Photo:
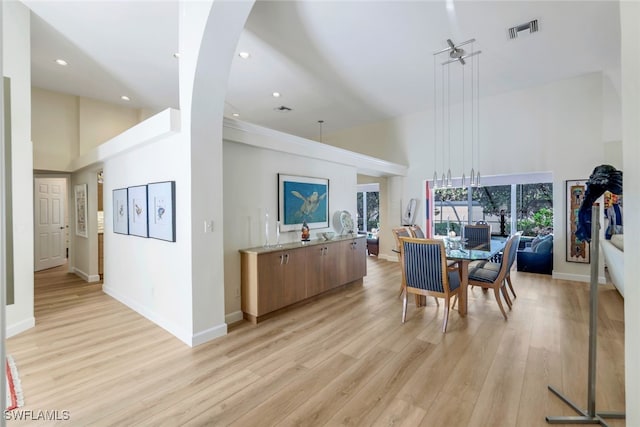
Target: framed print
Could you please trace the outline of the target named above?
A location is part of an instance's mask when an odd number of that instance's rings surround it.
[[[114,233],[125,234],[129,234],[128,221],[128,199],[127,195],[128,191],[127,188],[113,190],[113,229]]]
[[[75,198],[75,210],[76,216],[75,220],[76,224],[75,231],[75,235],[83,237],[88,238],[87,209],[87,184],[79,184],[75,186],[74,190]]]
[[[128,203],[128,228],[129,234],[142,237],[148,237],[147,202],[147,185],[128,187],[128,195],[127,199]]]
[[[327,179],[278,174],[278,219],[280,223],[280,231],[300,230],[304,221],[311,228],[329,228],[329,180]]]
[[[172,242],[176,242],[175,197],[175,181],[152,183],[147,185],[148,226],[148,237]]]
[[[566,231],[567,235],[566,240],[566,262],[590,263],[590,247],[589,242],[577,240],[576,233],[578,222],[578,212],[583,201],[587,186],[587,179],[582,180],[566,180]]]

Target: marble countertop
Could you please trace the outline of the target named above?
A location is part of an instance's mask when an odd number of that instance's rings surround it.
[[[278,246],[274,245],[257,247],[238,250],[241,253],[250,253],[261,254],[294,249],[310,246],[319,245],[347,240],[352,240],[358,238],[365,238],[367,235],[348,234],[350,235],[336,236],[330,240],[324,240],[316,239],[305,242],[299,241],[288,243],[284,243]]]

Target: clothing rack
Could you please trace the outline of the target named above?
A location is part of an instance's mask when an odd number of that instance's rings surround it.
[[[592,235],[591,256],[590,283],[590,308],[589,341],[588,384],[587,411],[583,410],[553,387],[550,384],[547,388],[578,413],[578,416],[547,416],[546,421],[550,424],[597,424],[607,427],[606,419],[625,419],[625,412],[596,412],[596,360],[597,352],[598,288],[599,249],[600,209],[599,203],[595,203],[592,207],[591,237]]]

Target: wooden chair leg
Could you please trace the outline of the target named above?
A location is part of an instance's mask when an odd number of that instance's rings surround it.
[[[454,297],[453,303],[452,305],[452,309],[455,309],[455,307],[458,301],[458,295],[457,293]]]
[[[437,306],[439,306],[439,301],[437,297],[433,297],[435,301]]]
[[[405,323],[406,318],[407,304],[407,293],[409,293],[405,290],[403,294],[403,300],[402,319],[402,323]]]
[[[445,333],[446,333],[447,326],[448,322],[449,314],[449,302],[450,304],[449,298],[447,298],[444,310],[444,315],[442,332]]]
[[[516,294],[513,288],[510,276],[509,274],[506,278],[508,285],[510,290],[513,295],[514,299],[517,298]]]
[[[509,296],[509,294],[506,288],[506,286],[502,286],[501,289],[502,294],[510,310],[512,309],[512,302]]]
[[[500,291],[497,287],[493,287],[496,300],[502,313],[505,320],[508,320],[507,315],[504,309],[503,305],[501,301],[500,295]]]

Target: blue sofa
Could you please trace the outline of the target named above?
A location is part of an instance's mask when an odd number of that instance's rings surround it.
[[[519,271],[543,274],[552,274],[553,266],[553,233],[546,235],[540,235],[532,239],[521,238],[519,248],[517,254],[517,270]]]

